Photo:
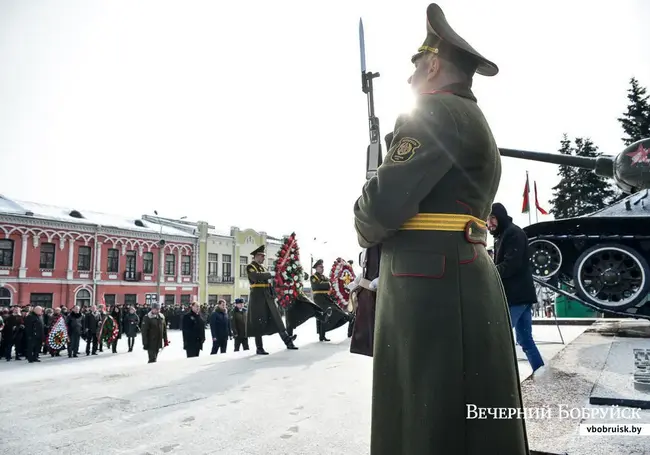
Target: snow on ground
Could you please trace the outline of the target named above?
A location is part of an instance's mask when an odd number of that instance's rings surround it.
[[[286,351],[278,335],[265,337],[265,347],[272,355],[256,357],[252,338],[250,351],[234,353],[231,341],[225,355],[209,355],[210,343],[206,343],[200,358],[185,359],[180,331],[169,331],[171,345],[160,354],[158,364],[147,364],[147,356],[138,338],[134,352],[126,353],[126,339],[120,340],[117,355],[104,348],[102,355],[86,357],[84,352],[78,359],[42,357],[42,363],[0,362],[0,415],[4,424],[0,436],[0,455],[99,454],[156,455],[160,454],[285,455],[331,455],[368,453],[372,370],[372,359],[350,353],[345,326],[329,334],[330,343],[319,343],[313,320],[296,330],[298,351]],[[560,340],[555,326],[534,326],[534,334],[544,358],[548,360],[564,347],[560,344],[547,344]],[[585,327],[563,326],[561,330],[567,344],[583,332]],[[521,380],[530,375],[530,368],[525,360],[519,360]],[[519,350],[518,358],[525,358]]]

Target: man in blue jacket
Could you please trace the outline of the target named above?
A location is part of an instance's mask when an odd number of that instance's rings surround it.
[[[228,339],[232,337],[231,323],[226,308],[226,303],[224,299],[219,300],[215,309],[210,317],[210,326],[213,344],[212,345],[211,355],[216,354],[219,350],[223,353],[225,353],[227,348]]]
[[[526,234],[521,228],[514,224],[505,207],[500,203],[494,203],[488,222],[490,233],[495,237],[494,254],[495,265],[502,281],[509,307],[512,325],[515,330],[517,342],[522,348],[534,372],[545,364],[532,337],[532,309],[537,300],[528,253],[528,240]]]

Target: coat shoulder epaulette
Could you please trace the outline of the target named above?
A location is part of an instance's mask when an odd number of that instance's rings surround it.
[[[313,283],[318,283],[320,280],[316,274],[313,274],[312,276],[311,274],[310,281]]]
[[[264,265],[253,262],[251,262],[248,266],[247,270],[253,272],[262,273],[266,272],[266,269]]]

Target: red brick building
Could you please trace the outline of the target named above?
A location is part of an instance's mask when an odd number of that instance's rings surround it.
[[[130,218],[11,200],[0,195],[0,306],[13,305],[40,305],[46,307],[85,305],[100,303],[150,304],[155,299],[160,288],[161,301],[167,304],[188,303],[198,298],[197,272],[198,268],[197,237],[191,229],[184,230],[138,218]]]

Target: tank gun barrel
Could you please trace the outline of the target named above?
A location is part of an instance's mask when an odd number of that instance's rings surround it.
[[[614,162],[615,158],[611,156],[587,157],[564,155],[553,153],[546,153],[505,148],[499,148],[501,156],[510,157],[540,162],[562,165],[591,170],[601,177],[611,178],[614,177]]]
[[[602,155],[595,157],[587,157],[538,152],[504,148],[499,149],[501,156],[510,157],[533,161],[549,163],[591,170],[598,176],[613,179],[618,187],[625,193],[633,193],[637,191],[650,188],[650,138],[646,138],[629,145],[624,151],[615,156]]]

